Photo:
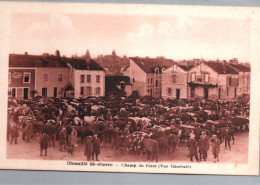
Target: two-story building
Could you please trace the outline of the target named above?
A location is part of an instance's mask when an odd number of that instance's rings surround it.
[[[139,92],[140,96],[142,96],[149,95],[153,97],[158,98],[162,96],[162,72],[167,68],[168,68],[173,65],[174,61],[169,59],[161,58],[147,58],[134,57],[130,58],[130,65],[124,71],[124,75],[130,77],[130,82],[132,85],[132,91],[136,90],[137,91]]]
[[[61,57],[59,51],[57,50],[55,55],[44,54],[42,55],[28,55],[26,52],[24,55],[16,54],[9,54],[9,84],[8,95],[11,97],[28,99],[34,96],[51,97],[74,97],[103,96],[105,95],[105,74],[104,69],[97,64],[94,60],[77,59]]]
[[[46,54],[40,55],[28,55],[26,52],[24,55],[14,54],[9,54],[9,91],[12,97],[21,98],[27,99],[37,95],[44,97],[62,97],[62,90],[69,81],[69,69],[67,65],[63,62],[62,58],[58,54],[60,53],[57,51],[56,55],[50,55]]]
[[[31,97],[31,91],[35,90],[36,86],[35,75],[36,77],[36,70],[34,61],[38,61],[38,56],[27,55],[27,53],[23,54],[25,55],[20,55],[10,54],[9,57],[9,61],[8,82],[8,96],[10,97],[27,99]]]
[[[199,65],[189,70],[188,79],[188,98],[195,98],[216,99],[228,99],[237,97],[238,77],[238,72],[236,71],[225,62],[215,62],[209,61],[211,62],[203,62]]]
[[[245,95],[249,95],[250,93],[250,85],[251,77],[250,79],[251,72],[250,68],[240,64],[238,64],[237,60],[233,60],[233,62],[229,64],[233,69],[237,71],[239,75],[238,76],[239,79],[237,93],[238,96]]]
[[[70,79],[71,85],[74,91],[73,92],[73,97],[76,98],[85,98],[90,96],[94,96],[98,97],[101,96],[105,96],[105,70],[97,63],[93,60],[89,59],[71,58],[66,58],[65,60],[70,69],[69,72]]]
[[[188,97],[187,84],[188,72],[188,68],[186,68],[177,64],[178,63],[174,63],[172,66],[166,69],[162,72],[162,97],[165,99],[187,99]]]

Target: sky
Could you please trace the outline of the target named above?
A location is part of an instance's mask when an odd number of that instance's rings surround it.
[[[143,57],[147,56],[152,57],[162,56],[176,60],[190,59],[196,58],[228,60],[233,58],[237,58],[243,62],[249,62],[250,44],[250,22],[245,20],[217,18],[204,18],[188,16],[158,15],[145,15],[141,16],[129,15],[107,14],[93,14],[35,13],[17,13],[12,15],[11,22],[10,53],[22,53],[27,52],[31,54],[54,53],[56,49],[61,51],[61,55],[71,56],[76,54],[79,56],[83,55],[89,49],[91,56],[95,57],[100,54],[111,54],[112,50],[116,51],[117,55],[122,56],[138,56]]]

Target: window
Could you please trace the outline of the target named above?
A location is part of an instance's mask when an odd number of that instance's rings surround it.
[[[177,83],[177,75],[175,74],[173,74],[172,79],[172,83]]]
[[[11,84],[11,73],[8,73],[8,84]]]
[[[121,90],[125,90],[125,82],[121,82],[120,85]]]
[[[193,72],[191,75],[191,81],[194,82],[195,82],[196,76],[195,72],[194,74]]]
[[[62,74],[58,74],[58,82],[62,82]]]
[[[149,94],[150,93],[150,89],[147,89],[147,93]]]
[[[154,86],[158,87],[158,83],[159,83],[157,79],[156,81],[156,85]]]
[[[43,74],[43,82],[48,82],[48,74]]]
[[[229,77],[229,85],[233,84],[232,83],[232,79],[233,78]]]
[[[133,77],[133,83],[135,83],[135,77]]]
[[[152,97],[153,93],[153,90],[151,88],[150,90],[150,94]]]
[[[84,95],[84,87],[81,87],[80,90],[80,95]]]
[[[172,93],[172,89],[170,88],[168,88],[168,95],[170,96]]]
[[[87,75],[87,83],[90,83],[91,81],[91,75]]]
[[[148,78],[148,80],[147,84],[150,84],[150,78]]]
[[[203,81],[202,76],[198,76],[196,80],[198,81],[196,82],[202,82]]]
[[[151,84],[153,84],[153,78],[151,78]]]
[[[24,73],[24,83],[30,83],[30,73]]]
[[[96,78],[96,83],[100,83],[100,75],[97,75]]]
[[[14,87],[12,90],[12,97],[16,97],[16,89]]]
[[[95,94],[96,92],[96,95],[100,95],[100,87],[97,87],[96,90]]]
[[[85,75],[81,75],[80,79],[80,83],[84,83],[85,81]]]
[[[156,75],[159,75],[159,69],[157,68],[155,69]]]
[[[227,93],[226,91],[228,97],[229,95],[229,88],[227,86]]]
[[[87,95],[90,96],[92,95],[92,88],[91,87],[87,87]]]
[[[206,83],[209,82],[209,74],[205,74],[204,78],[206,79],[204,79]]]

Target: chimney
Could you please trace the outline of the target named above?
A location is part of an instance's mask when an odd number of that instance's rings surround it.
[[[234,58],[230,60],[230,63],[236,65],[238,65],[238,59],[236,58]]]
[[[56,50],[55,55],[58,57],[60,57],[60,51],[58,50]]]
[[[223,72],[226,73],[226,65],[227,63],[225,59],[223,62]]]
[[[24,52],[25,55],[28,55],[28,52]]]
[[[49,58],[49,53],[43,53],[42,56],[47,59]]]

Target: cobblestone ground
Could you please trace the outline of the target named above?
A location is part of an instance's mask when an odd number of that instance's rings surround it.
[[[85,161],[88,159],[84,155],[84,145],[80,143],[75,149],[73,155],[68,155],[67,151],[59,151],[58,142],[56,140],[56,147],[48,147],[48,156],[40,156],[39,137],[29,143],[25,143],[19,136],[18,140],[18,144],[13,144],[7,143],[7,158],[13,159],[48,160],[53,160],[76,161]],[[224,143],[221,144],[221,149],[219,159],[220,159],[219,163],[247,163],[248,157],[248,140],[249,136],[248,132],[246,133],[240,133],[235,135],[235,144],[231,146],[231,151],[225,148]],[[99,160],[102,161],[130,162],[147,162],[146,156],[140,156],[129,154],[125,151],[121,152],[120,150],[117,155],[116,152],[112,150],[109,144],[101,146],[101,153],[99,156]],[[174,152],[167,153],[159,152],[159,162],[184,162],[190,163],[190,159],[188,157],[188,150],[184,143],[180,143],[178,149]],[[210,144],[210,148],[208,152],[208,157],[207,161],[201,161],[201,163],[213,163],[214,161],[212,152]]]

